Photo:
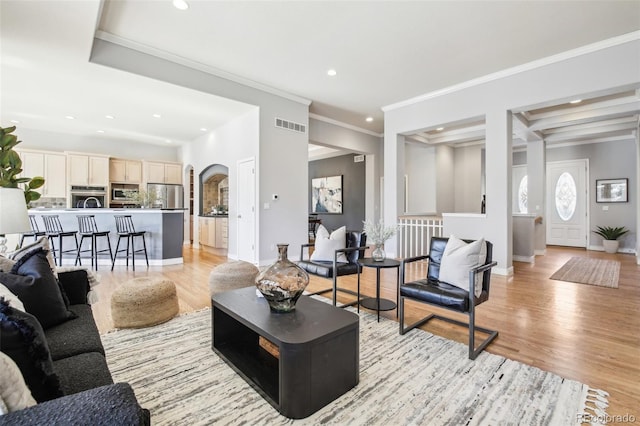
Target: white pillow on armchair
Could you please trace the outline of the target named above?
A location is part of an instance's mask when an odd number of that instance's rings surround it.
[[[486,263],[486,244],[483,238],[467,243],[451,234],[445,248],[441,261],[439,276],[440,281],[447,283],[468,291],[469,287],[469,270]],[[478,274],[476,278],[474,293],[476,297],[479,297],[482,291],[483,281],[483,274]]]
[[[311,261],[333,261],[336,250],[346,248],[346,226],[343,226],[337,229],[330,234],[326,228],[322,225],[320,225],[316,233],[315,244],[314,250],[310,258]],[[339,253],[338,255],[337,262],[342,263],[349,263],[344,253]]]

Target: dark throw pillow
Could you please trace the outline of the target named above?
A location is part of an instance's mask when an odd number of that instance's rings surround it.
[[[48,263],[46,250],[38,248],[23,257],[15,264],[10,273],[0,272],[0,281],[15,294],[24,304],[25,310],[36,317],[44,329],[47,329],[77,316],[68,310],[58,282]]]
[[[14,361],[19,368],[27,385],[36,401],[41,402],[63,396],[58,378],[54,372],[52,360],[42,327],[36,318],[31,314],[14,309],[2,298],[0,298],[0,350]]]

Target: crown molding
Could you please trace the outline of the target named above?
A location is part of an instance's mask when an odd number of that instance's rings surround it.
[[[627,43],[633,41],[640,40],[640,31],[635,31],[623,35],[604,40],[537,60],[503,70],[461,83],[421,95],[399,102],[385,106],[381,108],[383,112],[387,112],[424,101],[442,96],[469,88],[542,67],[560,62],[594,52]]]
[[[309,113],[309,117],[320,121],[339,126],[344,128],[373,136],[382,138],[384,136],[382,133],[378,133],[353,125],[346,123],[330,118],[313,113]]]
[[[311,100],[297,96],[281,90],[230,73],[205,64],[140,43],[100,30],[95,31],[95,38],[104,41],[119,45],[136,51],[163,59],[221,78],[278,96],[308,106],[311,104]]]

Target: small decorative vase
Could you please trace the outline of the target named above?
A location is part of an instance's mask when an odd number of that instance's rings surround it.
[[[381,243],[380,245],[376,245],[375,249],[372,252],[372,258],[376,261],[384,261],[386,257],[386,254]]]
[[[284,313],[293,311],[297,301],[310,281],[307,272],[294,263],[288,260],[287,254],[288,244],[278,244],[278,261],[258,275],[255,280],[256,286],[266,299],[270,307],[271,311]]]

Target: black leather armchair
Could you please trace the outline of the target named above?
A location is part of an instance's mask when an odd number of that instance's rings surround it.
[[[497,331],[475,326],[475,307],[489,299],[491,268],[498,264],[492,260],[492,244],[486,240],[486,248],[487,254],[485,264],[469,270],[469,289],[462,289],[439,280],[440,264],[448,238],[432,237],[429,255],[403,259],[401,266],[401,274],[399,290],[399,330],[401,335],[435,318],[469,328],[469,359],[474,360],[481,351],[499,335]],[[469,316],[469,322],[467,323],[438,315],[432,314],[405,328],[404,323],[404,305],[405,299],[416,301],[463,313]],[[427,278],[404,283],[406,264],[421,260],[429,260]],[[483,274],[483,280],[482,291],[479,297],[475,297],[475,282],[477,274]],[[476,330],[490,335],[475,349],[474,333]],[[463,240],[468,243],[472,241]]]
[[[301,260],[297,262],[299,266],[310,274],[326,278],[332,279],[333,286],[310,294],[321,294],[329,292],[333,292],[333,305],[337,306],[337,291],[344,292],[350,294],[357,295],[357,292],[347,289],[337,287],[337,277],[342,276],[356,274],[362,270],[362,266],[358,264],[358,259],[364,257],[365,251],[368,247],[366,244],[366,236],[365,232],[350,231],[346,231],[346,248],[335,251],[333,261],[311,261],[308,255],[305,261],[304,256],[304,248],[314,247],[315,243],[304,244],[301,246],[300,257]],[[337,258],[340,253],[344,253],[349,263],[338,263]],[[343,307],[355,305],[358,300],[339,306]]]

